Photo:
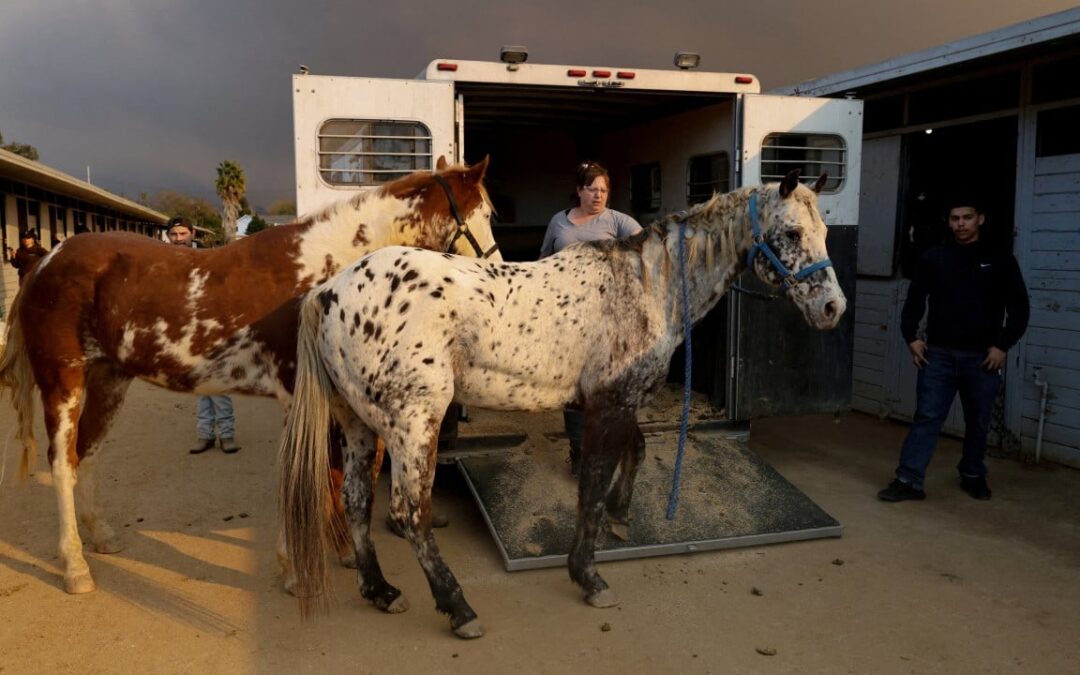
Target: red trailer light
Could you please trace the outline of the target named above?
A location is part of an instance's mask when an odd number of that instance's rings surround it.
[[[611,71],[607,70],[593,70],[593,76],[599,78],[611,78]]]
[[[587,75],[587,71],[584,69],[568,69],[567,76],[572,77],[584,77]]]
[[[458,64],[454,63],[441,62],[437,64],[437,71],[456,71],[458,68]]]
[[[753,84],[753,77],[749,76],[735,76],[735,82],[739,84]]]
[[[617,77],[621,79],[633,79],[636,77],[636,73],[631,71],[617,71]]]

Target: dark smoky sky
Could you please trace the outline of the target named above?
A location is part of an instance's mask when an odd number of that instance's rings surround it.
[[[922,0],[712,1],[552,0],[527,3],[485,0],[451,0],[447,2],[307,0],[1,0],[0,5],[0,131],[6,140],[35,144],[44,163],[83,179],[89,164],[93,183],[132,198],[167,188],[212,198],[216,165],[225,158],[239,162],[247,174],[250,201],[257,206],[294,196],[290,77],[302,62],[314,73],[412,79],[434,58],[496,60],[500,44],[523,44],[530,49],[530,62],[666,69],[678,48],[702,53],[702,69],[756,73],[767,90],[871,63],[1073,7],[1075,0]]]

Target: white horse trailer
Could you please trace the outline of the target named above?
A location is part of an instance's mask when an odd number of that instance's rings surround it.
[[[796,167],[809,182],[825,171],[830,178],[820,197],[820,209],[830,227],[830,254],[853,307],[863,103],[853,100],[762,95],[757,78],[746,74],[566,65],[543,65],[437,59],[413,80],[297,74],[293,79],[297,206],[301,214],[414,171],[433,168],[438,157],[471,164],[490,154],[492,159],[486,182],[497,212],[496,236],[507,260],[535,260],[551,214],[570,206],[576,163],[592,158],[607,167],[612,177],[611,207],[632,214],[643,223],[707,199],[711,193],[778,179]],[[706,392],[731,421],[745,421],[755,416],[846,409],[851,393],[853,322],[849,315],[837,330],[821,334],[807,329],[793,307],[743,294],[732,294],[693,332],[694,388]],[[682,354],[675,354],[674,370],[682,369]],[[756,281],[744,277],[743,285],[756,288]]]

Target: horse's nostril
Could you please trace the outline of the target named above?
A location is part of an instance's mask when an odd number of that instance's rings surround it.
[[[829,301],[824,308],[824,312],[826,316],[831,319],[836,317],[837,313],[837,303],[834,301]]]

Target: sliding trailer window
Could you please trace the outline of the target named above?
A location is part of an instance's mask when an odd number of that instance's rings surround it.
[[[376,120],[334,119],[323,122],[318,133],[319,176],[329,185],[355,187],[380,185],[419,170],[430,170],[432,166],[432,137],[429,128],[418,122]]]
[[[775,182],[781,180],[793,169],[800,169],[802,182],[813,183],[823,173],[827,173],[828,177],[822,193],[839,193],[846,176],[847,152],[843,137],[828,134],[790,133],[775,133],[767,136],[762,145],[761,177],[763,182]]]

